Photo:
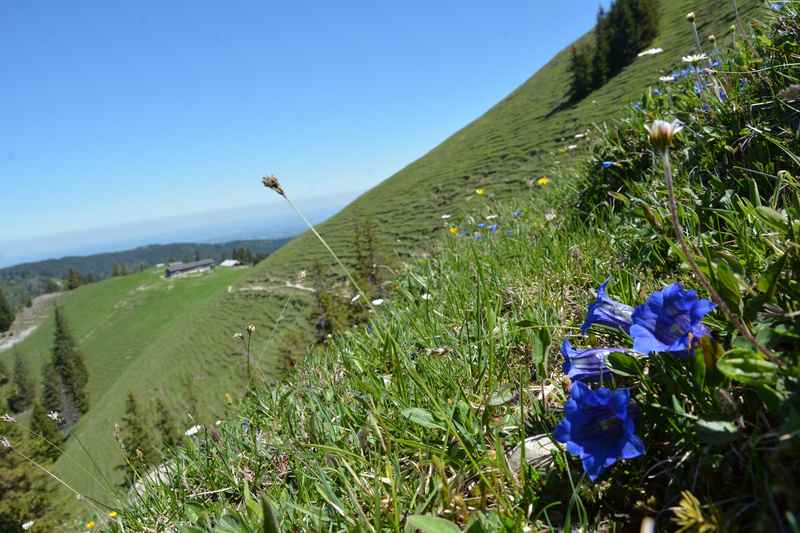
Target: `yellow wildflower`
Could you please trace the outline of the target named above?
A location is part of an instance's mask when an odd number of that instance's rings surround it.
[[[108,513],[108,517],[113,520],[117,518],[118,514],[116,511],[112,511]]]
[[[90,521],[86,523],[86,528],[90,530],[94,529],[95,527],[95,523],[94,521]]]
[[[537,185],[538,185],[543,187],[547,185],[551,182],[551,179],[547,176],[542,176],[536,180]]]
[[[486,192],[484,188],[476,188],[475,191],[476,195],[481,196],[485,195]]]
[[[454,226],[451,226],[449,229],[449,233],[453,235],[456,235],[458,232],[458,228]]]

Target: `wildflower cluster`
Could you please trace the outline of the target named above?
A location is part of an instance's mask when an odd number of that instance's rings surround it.
[[[595,480],[609,467],[619,460],[637,458],[645,453],[645,446],[635,431],[636,405],[631,402],[631,394],[628,388],[612,389],[602,386],[592,390],[587,384],[611,378],[612,371],[607,364],[608,356],[615,353],[630,354],[644,358],[654,354],[667,354],[674,357],[685,358],[695,349],[700,339],[710,334],[702,319],[715,307],[710,301],[698,298],[695,291],[686,290],[677,282],[650,295],[644,303],[635,308],[610,298],[606,291],[608,279],[599,288],[594,302],[589,305],[587,316],[581,329],[584,334],[594,325],[609,326],[633,338],[633,349],[619,347],[576,350],[568,339],[563,342],[561,350],[564,360],[563,371],[572,382],[569,399],[564,407],[565,417],[554,430],[553,435],[556,440],[565,444],[567,451],[580,459],[589,478]]]

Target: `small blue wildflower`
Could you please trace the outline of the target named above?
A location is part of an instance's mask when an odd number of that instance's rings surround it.
[[[616,165],[616,163],[611,161],[603,161],[601,164],[604,169],[608,169]]]
[[[694,92],[699,95],[702,93],[706,86],[704,82],[700,81],[695,81],[694,86]]]
[[[776,2],[770,4],[770,9],[773,11],[778,12],[782,10],[785,6],[785,2]]]
[[[475,233],[474,238],[475,241],[478,241],[482,239],[482,234],[480,233]]]
[[[636,307],[632,315],[633,324],[630,328],[630,334],[633,339],[633,347],[635,351],[647,354],[655,352],[670,352],[679,357],[687,356],[696,345],[699,339],[710,334],[709,330],[702,322],[703,318],[716,307],[708,299],[698,299],[696,291],[686,290],[678,283],[674,283],[650,295],[644,303]]]
[[[709,64],[710,67],[712,68],[716,68],[720,66],[721,65],[721,61],[718,59],[713,59]]]
[[[613,353],[628,353],[631,351],[623,348],[591,348],[579,351],[574,348],[568,339],[565,339],[561,346],[561,353],[564,358],[563,369],[564,373],[573,381],[581,381],[586,382],[599,380],[608,376],[611,372],[607,366],[605,361],[607,356]]]
[[[645,445],[635,433],[635,427],[629,389],[620,389],[612,390],[602,387],[594,391],[580,381],[574,381],[571,387],[570,396],[564,407],[565,417],[553,431],[553,437],[557,441],[565,444],[567,451],[581,460],[584,470],[593,482],[607,469],[621,459],[631,459],[645,454]]]
[[[656,87],[652,89],[652,94],[657,97],[662,95],[663,93],[663,92],[660,88]]]
[[[724,89],[720,88],[718,92],[718,96],[720,100],[720,101],[724,102],[726,101],[728,97],[726,92]]]
[[[634,110],[640,111],[642,108],[642,106],[640,102],[635,102],[632,106]]]
[[[496,233],[498,228],[498,226],[497,224],[493,224],[488,228],[492,233]]]
[[[521,210],[516,210],[512,212],[512,216],[515,218],[516,218],[520,217],[523,213],[523,211]]]
[[[623,304],[608,297],[606,291],[606,287],[610,281],[608,277],[602,285],[598,288],[595,301],[589,305],[586,319],[581,327],[581,331],[584,335],[593,324],[599,324],[618,328],[627,333],[629,332],[632,322],[631,318],[634,311],[633,307]]]

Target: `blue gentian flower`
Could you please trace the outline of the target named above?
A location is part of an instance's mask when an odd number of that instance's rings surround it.
[[[565,444],[568,452],[578,457],[582,462],[584,470],[592,481],[596,480],[606,469],[621,459],[631,459],[645,454],[645,446],[636,434],[630,401],[629,389],[620,389],[612,390],[602,387],[594,391],[580,381],[574,381],[571,387],[570,398],[564,406],[565,417],[553,431],[553,437],[557,441]]]
[[[602,285],[598,288],[595,301],[589,306],[586,318],[580,330],[584,335],[593,324],[599,324],[618,328],[627,333],[629,332],[632,322],[631,318],[634,311],[633,307],[619,302],[610,298],[606,293],[606,287],[609,282],[608,277]]]
[[[632,106],[634,110],[640,111],[642,108],[642,106],[640,102],[635,102]]]
[[[712,68],[716,68],[720,66],[721,65],[721,61],[718,59],[713,59],[709,64],[710,67]]]
[[[663,93],[663,92],[660,88],[656,87],[652,89],[652,94],[657,97],[662,95]]]
[[[780,11],[785,7],[785,3],[783,2],[776,2],[770,4],[770,9],[776,12]]]
[[[702,322],[703,318],[717,306],[707,299],[699,299],[696,292],[692,290],[685,290],[680,283],[674,283],[650,295],[646,301],[635,309],[632,316],[633,323],[629,332],[633,340],[633,347],[635,351],[647,354],[655,352],[670,352],[677,356],[687,356],[696,345],[699,339],[710,334],[709,330]]]
[[[498,228],[497,224],[493,224],[488,228],[492,233],[496,233],[496,232]]]
[[[482,234],[480,233],[475,233],[474,238],[475,241],[478,241],[482,239]]]
[[[568,339],[564,339],[561,348],[561,353],[564,357],[563,370],[566,376],[573,381],[581,381],[585,382],[601,380],[612,373],[605,363],[607,356],[613,353],[627,353],[631,351],[623,348],[591,348],[579,351],[574,348]]]
[[[486,227],[486,223],[478,223],[477,226],[478,228],[482,229]]]
[[[616,163],[611,161],[603,161],[601,164],[604,169],[608,169],[616,165]]]

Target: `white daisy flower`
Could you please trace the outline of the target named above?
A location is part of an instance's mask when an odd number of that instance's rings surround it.
[[[195,435],[201,431],[202,427],[201,425],[195,425],[186,430],[185,435],[186,436],[190,437]]]
[[[442,216],[441,214],[441,219],[446,220],[452,217],[451,216],[450,214],[443,214]]]
[[[697,64],[707,60],[708,56],[704,53],[699,54],[694,54],[682,57],[682,62],[693,64]]]
[[[659,81],[666,83],[674,82],[675,81],[675,77],[671,75],[666,75],[668,76],[663,76],[659,77]]]
[[[383,304],[384,303],[384,299],[379,298],[372,301],[372,305],[377,306],[379,306]]]

